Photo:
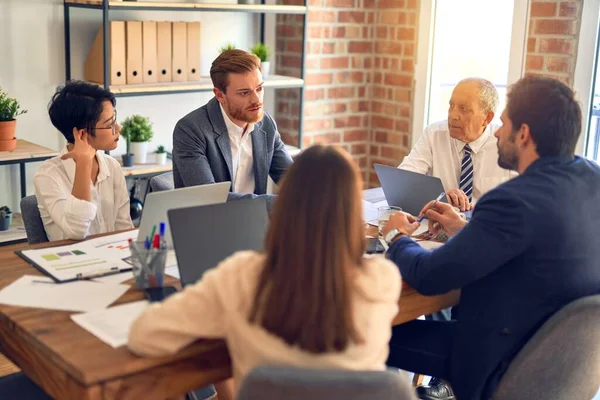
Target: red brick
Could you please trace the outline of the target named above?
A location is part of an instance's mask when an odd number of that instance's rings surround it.
[[[381,156],[389,159],[394,160],[396,165],[399,164],[399,159],[403,157],[405,153],[402,149],[395,147],[386,146],[382,146],[381,151]]]
[[[339,27],[333,27],[332,33],[332,37],[334,38],[357,39],[361,37],[360,33],[360,29],[357,27],[353,26],[343,27],[345,26]]]
[[[395,128],[396,132],[403,132],[408,133],[409,131],[409,124],[407,121],[403,120],[397,120],[395,123]]]
[[[536,39],[534,38],[528,38],[527,43],[527,52],[530,53],[535,52],[536,46]]]
[[[387,34],[388,29],[387,27],[379,26],[377,27],[376,28],[376,37],[379,39],[387,38],[388,36],[388,32]]]
[[[414,72],[414,60],[410,59],[410,60],[403,59],[401,63],[402,65],[401,69],[405,72]],[[393,69],[395,68],[393,67],[392,67]]]
[[[405,105],[401,105],[403,106],[400,106],[400,116],[406,118],[410,118],[412,110],[410,106]]]
[[[348,49],[349,53],[368,53],[372,52],[372,43],[370,42],[364,42],[352,41],[349,43],[349,47]]]
[[[285,55],[281,57],[281,62],[277,64],[280,66],[291,68],[301,68],[301,56]]]
[[[407,0],[407,3],[406,8],[410,10],[415,10],[415,12],[418,8],[417,4],[417,0]]]
[[[574,33],[574,22],[569,20],[547,19],[541,19],[535,21],[535,34],[551,34],[570,35]]]
[[[351,153],[354,155],[361,154],[367,154],[367,145],[363,143],[361,144],[353,144],[351,148]]]
[[[366,131],[362,130],[354,130],[352,131],[348,131],[344,133],[343,138],[344,142],[353,142],[364,141],[368,140],[368,134]]]
[[[325,58],[325,57],[321,59],[321,68],[324,69],[331,69],[348,68],[349,64],[349,58],[347,57],[341,57]]]
[[[543,70],[544,60],[543,56],[535,55],[527,55],[526,60],[526,69],[529,70]]]
[[[390,129],[390,130],[394,128],[394,121],[392,118],[379,116],[372,116],[371,122],[373,127],[378,128],[386,129]]]
[[[407,89],[397,89],[394,91],[394,95],[393,97],[395,101],[400,102],[410,102],[411,100],[411,90]]]
[[[339,117],[334,119],[334,127],[337,128],[359,128],[361,125],[361,118],[357,116],[347,116],[345,117]]]
[[[353,98],[355,97],[355,87],[351,86],[346,86],[348,87],[339,87],[331,88],[327,90],[327,99]]]
[[[342,8],[346,7],[347,8],[351,8],[355,7],[355,1],[353,0],[324,0],[324,5],[327,6],[337,8]]]
[[[357,71],[343,71],[335,74],[334,82],[339,83],[364,83],[364,73]]]
[[[312,85],[331,84],[333,81],[333,74],[331,73],[309,73],[306,77],[306,84],[308,85]]]
[[[313,57],[308,57],[306,58],[305,67],[309,70],[316,70],[320,69],[320,65],[321,65],[319,57],[311,56]],[[293,56],[296,58],[301,58],[298,56]]]
[[[325,99],[325,90],[321,88],[319,89],[307,88],[305,91],[305,100],[308,101],[313,101]]]
[[[309,7],[308,18],[309,23],[316,22],[329,22],[327,23],[335,22],[335,13],[332,11],[314,10],[310,10],[310,8]]]
[[[571,57],[548,57],[546,64],[546,70],[553,72],[560,72],[571,73]]]
[[[331,27],[327,26],[310,26],[308,29],[308,37],[311,38],[331,38],[332,34]]]
[[[407,13],[407,25],[412,26],[416,26],[417,24],[417,14],[413,12],[409,13]]]
[[[414,55],[414,44],[412,43],[405,43],[403,46],[404,51],[403,55],[409,57],[413,57]]]
[[[397,31],[396,39],[398,40],[407,41],[414,41],[415,39],[415,29],[413,28],[398,28]]]
[[[401,55],[403,47],[401,43],[394,42],[390,41],[385,41],[381,42],[376,42],[376,53],[380,54],[391,55]]]
[[[343,23],[364,23],[366,19],[365,12],[355,11],[340,11],[338,15],[338,22]]]
[[[332,144],[336,143],[336,144],[341,142],[341,134],[339,133],[327,133],[323,134],[318,134],[312,135],[313,141],[313,143],[318,144]]]
[[[371,142],[370,146],[369,154],[373,156],[378,156],[379,154],[379,146],[376,145]]]
[[[390,11],[385,11],[387,12],[379,13],[379,22],[382,24],[394,25],[395,26],[400,24],[401,22],[402,16],[400,15],[404,15],[404,12]]]
[[[380,0],[379,3],[379,8],[384,9],[392,8],[396,8],[403,9],[405,5],[405,1],[403,0]]]
[[[287,43],[287,51],[292,52],[301,52],[302,50],[302,42],[299,40],[288,40]]]
[[[333,54],[335,50],[335,46],[334,43],[330,42],[328,43],[323,43],[323,47],[322,50],[323,54]]]
[[[385,76],[384,80],[386,85],[399,86],[406,87],[410,87],[412,86],[412,82],[413,80],[411,76],[404,75],[393,73],[386,73]]]
[[[539,53],[573,54],[574,46],[574,41],[570,39],[547,38],[549,39],[540,39]]]
[[[531,4],[530,17],[551,17],[556,15],[557,7],[557,3],[553,2],[547,2],[533,1]]]
[[[331,118],[324,118],[322,119],[306,119],[304,122],[304,130],[307,132],[317,132],[330,129],[334,126]]]
[[[277,27],[277,34],[281,36],[285,36],[294,37],[297,35],[301,34],[299,27],[283,24],[278,24]]]
[[[568,2],[563,2],[560,4],[560,8],[559,15],[562,17],[577,17],[578,11],[578,6],[576,2],[572,1]]]

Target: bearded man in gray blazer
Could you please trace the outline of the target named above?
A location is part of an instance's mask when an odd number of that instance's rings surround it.
[[[271,116],[263,110],[264,91],[260,60],[254,55],[242,50],[237,49],[223,52],[212,63],[210,74],[214,87],[213,91],[215,95],[207,104],[193,111],[181,119],[175,127],[173,137],[173,175],[176,188],[227,181],[232,182],[229,199],[266,197],[269,208],[273,199],[266,194],[267,182],[269,175],[276,184],[293,161],[280,137],[276,124]]]

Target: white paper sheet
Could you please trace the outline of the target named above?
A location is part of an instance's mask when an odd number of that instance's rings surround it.
[[[421,223],[419,227],[412,235],[413,237],[416,236],[420,235],[425,232],[428,231],[428,222],[430,222],[426,219],[424,219]]]
[[[130,303],[113,307],[103,310],[81,314],[70,315],[72,320],[105,343],[115,348],[127,344],[129,329],[134,320],[144,311],[149,304],[147,301],[137,301],[139,302]]]
[[[9,305],[59,310],[84,312],[105,309],[129,289],[129,285],[107,284],[89,281],[80,281],[56,284],[51,278],[46,277],[25,275],[0,291],[0,303]]]
[[[23,254],[45,270],[51,275],[62,281],[76,278],[79,274],[83,276],[101,273],[108,273],[113,270],[131,269],[131,265],[122,260],[130,256],[128,238],[137,239],[138,230],[131,231],[80,242],[71,245],[32,250],[24,250]],[[108,281],[114,282],[112,278]]]
[[[363,190],[363,199],[362,203],[363,211],[363,220],[370,224],[374,226],[378,226],[378,207],[384,206],[388,206],[385,196],[381,187],[371,189]]]
[[[131,283],[122,283],[128,280],[133,278],[133,274],[131,270],[117,274],[109,275],[93,279],[93,281],[98,282],[110,284],[122,284],[131,286]]]

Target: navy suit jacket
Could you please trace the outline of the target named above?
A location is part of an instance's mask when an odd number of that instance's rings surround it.
[[[233,182],[232,159],[230,140],[225,122],[217,99],[213,97],[207,104],[193,111],[181,119],[176,125],[173,135],[173,171],[174,183],[176,188],[228,181]],[[287,169],[293,162],[282,141],[276,125],[271,116],[265,112],[264,118],[254,125],[254,129],[251,133],[253,153],[253,169],[255,180],[255,195],[262,195],[266,194],[268,175],[277,184]],[[249,197],[232,193],[229,198]]]
[[[388,255],[399,267],[404,280],[422,294],[431,295],[444,293],[454,289],[462,288],[456,334],[451,355],[450,380],[458,399],[486,399],[490,397],[512,359],[539,327],[554,313],[577,298],[600,293],[600,210],[600,169],[597,164],[578,157],[542,157],[536,161],[521,175],[499,186],[482,197],[475,207],[471,221],[443,246],[431,252],[423,249],[410,238],[402,237],[391,245]]]

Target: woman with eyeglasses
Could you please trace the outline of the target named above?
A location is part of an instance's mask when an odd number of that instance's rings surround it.
[[[44,162],[39,168],[34,178],[35,193],[48,239],[52,241],[66,239],[82,239],[89,235],[127,229],[133,227],[129,212],[129,197],[124,175],[119,162],[103,152],[117,148],[120,130],[115,110],[116,100],[112,93],[96,85],[78,81],[71,81],[58,88],[49,105],[49,114],[52,124],[60,131],[67,141],[67,146],[59,155]]]
[[[195,284],[159,303],[150,306],[131,326],[128,347],[138,355],[159,356],[174,353],[199,338],[223,338],[227,343],[233,366],[234,385],[238,386],[246,374],[260,364],[280,364],[311,368],[336,368],[356,370],[385,370],[392,320],[397,313],[401,284],[398,268],[383,257],[364,257],[365,235],[362,214],[362,180],[360,172],[348,154],[339,148],[317,145],[305,150],[290,167],[284,176],[271,218],[264,252],[242,251],[234,254],[209,271]],[[218,386],[220,400],[223,393]]]

